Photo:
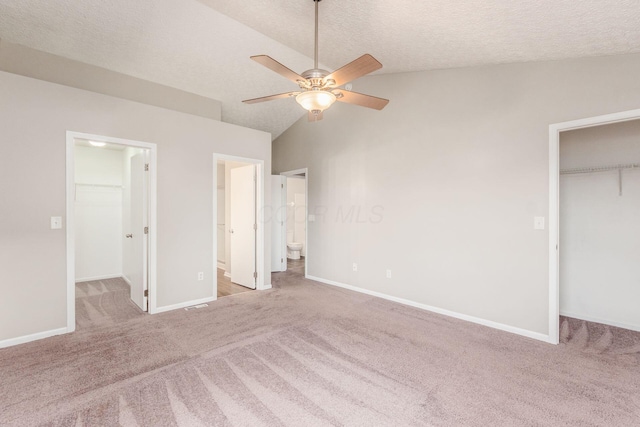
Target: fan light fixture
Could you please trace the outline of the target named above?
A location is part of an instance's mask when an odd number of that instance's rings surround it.
[[[313,0],[315,4],[315,33],[314,68],[298,74],[267,55],[251,56],[252,60],[268,68],[293,82],[299,87],[299,91],[284,93],[246,100],[242,102],[250,104],[293,97],[308,113],[309,121],[317,121],[323,118],[322,112],[328,108],[336,101],[381,110],[388,104],[389,100],[351,91],[349,86],[342,88],[347,83],[381,68],[382,64],[369,54],[365,54],[350,63],[331,73],[318,68],[318,5],[321,0]]]
[[[321,112],[330,107],[336,100],[336,96],[332,92],[317,90],[312,90],[310,91],[302,92],[296,96],[296,101],[305,109],[311,112],[315,112],[316,111]]]

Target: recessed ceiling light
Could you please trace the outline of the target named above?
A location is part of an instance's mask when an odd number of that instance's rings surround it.
[[[89,142],[92,146],[99,147],[103,147],[107,144],[105,142],[89,141]]]

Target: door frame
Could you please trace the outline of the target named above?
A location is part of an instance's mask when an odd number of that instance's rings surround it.
[[[265,290],[271,288],[271,284],[266,282],[265,267],[265,223],[264,219],[265,203],[265,173],[264,160],[236,156],[219,153],[213,153],[213,165],[212,169],[213,183],[213,188],[216,193],[213,194],[213,209],[212,213],[213,231],[213,265],[216,270],[213,276],[213,292],[214,300],[217,299],[217,290],[218,286],[217,275],[218,256],[217,241],[218,234],[217,232],[217,173],[218,161],[234,161],[252,164],[256,166],[256,220],[257,224],[256,237],[256,270],[257,274],[256,285],[256,290]],[[225,258],[225,264],[229,262]]]
[[[309,247],[308,243],[309,239],[309,202],[309,175],[308,168],[303,168],[279,173],[284,176],[289,177],[303,173],[305,174],[305,197],[306,201],[305,212],[305,240],[304,244],[305,250],[305,278],[309,278],[308,268],[309,252]],[[285,253],[286,257],[286,229],[287,231],[286,222],[286,215],[285,218],[284,237]],[[285,205],[286,203],[286,193],[287,189],[285,183]]]
[[[67,332],[75,332],[75,204],[74,200],[75,188],[75,139],[84,139],[97,141],[149,150],[149,166],[148,189],[149,193],[148,220],[149,231],[148,238],[148,270],[147,275],[149,295],[148,300],[148,311],[151,315],[157,312],[157,278],[156,274],[157,258],[157,150],[157,144],[71,131],[66,131],[66,246],[67,288]]]
[[[272,244],[272,272],[283,272],[287,271],[286,254],[286,225],[285,223],[286,215],[283,216],[282,211],[286,212],[286,177],[278,174],[279,175],[271,175],[271,185],[274,177],[278,177],[280,184],[277,189],[277,193],[273,194],[274,190],[272,186],[272,206],[270,210],[270,218],[272,222],[272,236],[271,240],[273,245],[274,239],[274,229],[273,224],[278,225],[279,221],[278,234],[280,234],[278,253],[281,260],[279,270],[273,270],[273,259],[274,255],[273,250],[274,248]],[[275,196],[279,196],[277,203],[273,203]]]
[[[560,133],[567,131],[623,122],[640,119],[640,109],[632,110],[569,121],[549,125],[549,311],[549,326],[548,343],[559,344],[559,274],[560,270],[559,249],[559,183],[560,179],[559,156]]]

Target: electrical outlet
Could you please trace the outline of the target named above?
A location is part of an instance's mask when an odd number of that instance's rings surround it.
[[[386,272],[386,278],[390,279],[392,276],[391,270],[389,269],[387,269]]]
[[[198,275],[198,281],[200,281],[204,280],[204,274],[203,272],[199,272]]]
[[[61,229],[62,227],[62,217],[51,217],[50,221],[50,225],[51,229]]]
[[[358,268],[357,263],[353,263],[353,267],[352,267],[354,272],[357,272],[358,270]]]

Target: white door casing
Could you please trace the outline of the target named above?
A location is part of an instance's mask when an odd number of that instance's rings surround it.
[[[286,211],[286,177],[281,175],[272,175],[271,179],[272,189],[272,201],[270,213],[272,243],[271,247],[272,255],[272,272],[279,272],[286,271],[287,264],[286,261],[286,225],[285,221]]]
[[[253,289],[256,289],[256,229],[257,225],[256,210],[256,165],[250,165],[231,169],[230,174],[230,230],[231,236],[230,247],[231,255],[231,282]]]
[[[131,239],[132,253],[132,268],[130,280],[131,284],[131,298],[134,303],[144,311],[148,310],[148,298],[144,295],[148,288],[147,269],[148,234],[144,232],[148,226],[147,215],[148,207],[147,181],[145,169],[146,159],[144,154],[137,154],[131,158],[131,223],[131,228],[128,232],[126,238]]]

